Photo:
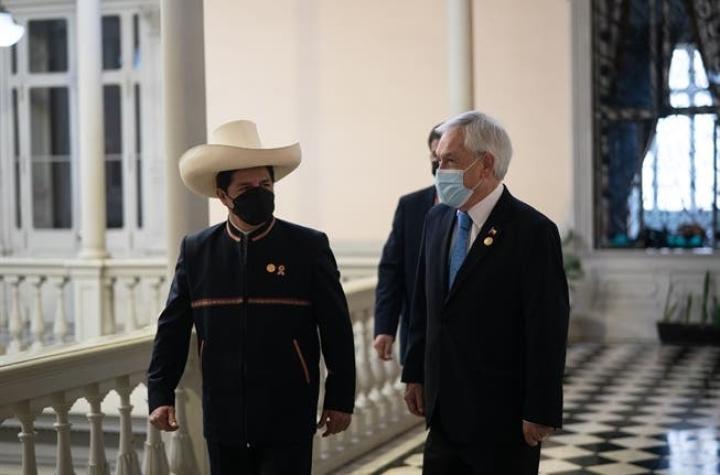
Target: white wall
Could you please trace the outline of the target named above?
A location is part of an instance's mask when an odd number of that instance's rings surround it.
[[[431,184],[425,140],[430,127],[447,116],[446,46],[447,28],[444,0],[366,0],[359,2],[328,0],[276,0],[269,2],[242,0],[206,0],[208,124],[210,130],[229,119],[248,118],[257,121],[263,142],[277,145],[298,139],[302,144],[305,162],[297,172],[278,184],[278,216],[326,231],[340,249],[377,249],[386,238],[398,196]],[[535,1],[531,0],[476,0],[474,4],[477,107],[502,120],[514,141],[516,154],[507,181],[514,194],[536,206],[564,228],[571,220],[570,71],[569,3],[564,0]],[[216,203],[211,206],[211,220],[222,220],[225,212]]]

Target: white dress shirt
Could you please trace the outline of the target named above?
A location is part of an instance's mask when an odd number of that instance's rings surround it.
[[[468,252],[500,198],[504,190],[504,186],[501,182],[493,191],[467,211],[467,212],[473,222],[466,252]],[[458,222],[456,222],[453,232],[451,247],[457,233]],[[457,212],[460,213],[459,209]]]

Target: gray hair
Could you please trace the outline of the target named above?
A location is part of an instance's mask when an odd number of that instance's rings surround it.
[[[476,111],[467,111],[451,118],[435,129],[443,135],[449,130],[460,127],[464,132],[464,146],[475,155],[485,152],[491,153],[495,157],[494,170],[495,177],[502,181],[506,174],[512,157],[512,145],[508,134],[499,122],[484,113]]]

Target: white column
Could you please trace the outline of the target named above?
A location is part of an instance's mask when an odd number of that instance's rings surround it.
[[[186,188],[180,177],[178,166],[180,157],[186,150],[207,141],[204,45],[204,23],[203,0],[162,0],[161,4],[163,57],[165,162],[166,210],[165,216],[167,223],[166,236],[168,264],[168,275],[172,275],[182,237],[191,232],[208,226],[208,200],[195,195]],[[209,474],[205,444],[203,437],[193,437],[192,442],[196,460],[200,466],[198,474]],[[187,400],[186,414],[196,416],[202,413],[200,391],[195,392],[189,384],[180,383],[194,395]],[[190,417],[187,424],[187,433],[202,434],[200,417]]]
[[[79,136],[81,226],[81,257],[90,258],[106,258],[105,228],[106,222],[105,171],[103,116],[102,45],[100,0],[77,0],[77,43],[80,47],[77,57],[78,67],[78,128],[81,132]]]
[[[451,115],[474,109],[473,85],[472,10],[472,0],[447,0],[448,58],[448,70],[449,106]]]
[[[164,64],[163,78],[164,82],[164,111],[166,167],[166,204],[168,272],[172,273],[181,239],[185,234],[208,226],[208,200],[196,196],[185,187],[180,177],[178,163],[182,154],[191,147],[206,142],[206,111],[203,6],[203,0],[162,0],[162,37]]]

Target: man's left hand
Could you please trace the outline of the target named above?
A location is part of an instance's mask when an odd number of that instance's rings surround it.
[[[321,437],[325,437],[345,431],[350,424],[352,416],[351,414],[333,410],[323,410],[320,420],[317,425],[318,430],[325,426],[326,430]]]
[[[529,446],[534,447],[545,440],[554,432],[554,428],[527,421],[523,421],[523,430],[525,441]]]

